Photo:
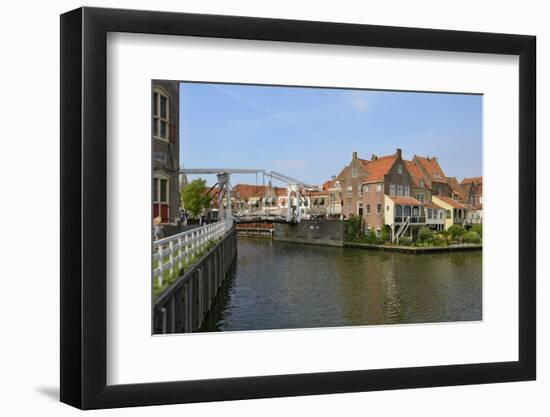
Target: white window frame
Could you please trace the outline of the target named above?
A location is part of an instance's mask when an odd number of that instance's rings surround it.
[[[351,172],[351,176],[355,178],[356,177],[358,176],[358,171],[356,167],[352,167]]]
[[[401,175],[403,174],[403,169],[402,165],[398,165],[397,168],[397,173]]]
[[[389,195],[391,196],[395,196],[396,188],[395,184],[390,184],[389,187]]]
[[[381,192],[382,190],[382,184],[376,184],[376,192]]]
[[[405,195],[403,193],[403,186],[399,184],[397,184],[396,187],[396,194],[397,196],[401,196]]]
[[[153,117],[153,123],[155,123],[157,131],[157,135],[153,134],[154,138],[165,142],[169,142],[170,138],[170,97],[165,90],[159,87],[155,87],[153,90],[153,101],[156,97],[157,102],[158,103],[153,103],[152,113]],[[166,118],[162,118],[160,114],[160,109],[161,97],[163,97],[167,100],[166,103]],[[166,122],[166,137],[160,136],[161,128],[161,122]],[[155,114],[155,104],[156,104],[158,114]]]
[[[157,188],[156,186],[156,195],[153,195],[153,204],[165,204],[169,206],[170,198],[170,177],[162,172],[157,172],[153,174],[153,181],[158,181]],[[161,191],[161,186],[160,188],[161,180],[166,180],[166,201],[160,201]],[[155,188],[153,185],[153,192]]]

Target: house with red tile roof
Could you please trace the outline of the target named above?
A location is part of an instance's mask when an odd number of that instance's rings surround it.
[[[413,161],[420,170],[428,183],[428,187],[432,190],[432,195],[450,196],[450,189],[447,178],[439,164],[436,157],[423,157],[415,155]]]
[[[272,212],[280,208],[281,199],[285,199],[287,195],[287,188],[273,187],[270,183],[266,185],[236,184],[232,190],[232,200],[234,208],[237,212],[250,212],[261,211]]]
[[[445,230],[447,230],[453,225],[464,225],[467,217],[468,211],[468,207],[450,197],[442,196],[438,196],[434,195],[432,198],[432,202],[446,210],[445,223]]]
[[[362,185],[367,179],[367,165],[371,162],[357,157],[357,152],[353,152],[351,161],[337,176],[335,180],[335,185],[339,185],[341,197],[340,203],[342,215],[346,218],[356,215],[363,216],[363,190]]]
[[[464,192],[464,201],[468,204],[472,206],[472,208],[468,217],[468,222],[472,224],[475,223],[482,223],[483,219],[483,177],[475,177],[473,178],[464,178],[460,184]]]
[[[465,202],[465,194],[464,190],[458,182],[456,178],[457,177],[447,177],[447,180],[449,185],[450,193],[450,197],[458,201]]]

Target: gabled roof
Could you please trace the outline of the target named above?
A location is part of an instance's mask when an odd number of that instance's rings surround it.
[[[465,198],[465,192],[463,188],[460,185],[455,177],[447,177],[447,180],[450,187],[452,193],[456,194],[459,198],[459,200],[464,200]]]
[[[464,178],[461,183],[461,184],[474,183],[482,183],[482,177],[473,177],[471,178]]]
[[[416,199],[412,197],[392,196],[387,196],[396,204],[417,205],[422,205],[422,203]]]
[[[333,188],[334,186],[335,181],[333,180],[328,180],[323,183],[322,188],[325,191],[329,189],[329,188]]]
[[[436,204],[432,202],[426,202],[423,204],[425,208],[436,209],[443,209],[443,208]]]
[[[417,161],[424,170],[424,171],[429,178],[431,182],[447,183],[447,179],[446,176],[435,158],[430,158],[420,157],[415,155],[413,160]]]
[[[467,207],[460,203],[452,199],[452,198],[438,195],[433,197],[436,198],[446,203],[452,207],[454,208],[461,209],[467,208]]]
[[[266,185],[257,185],[241,184],[237,184],[232,188],[233,195],[240,199],[248,199],[254,197],[262,197],[269,191],[270,187]],[[277,196],[287,196],[287,191],[285,188],[277,187],[271,187]]]
[[[366,169],[367,174],[366,183],[370,183],[379,182],[383,181],[384,177],[389,171],[394,163],[396,159],[396,155],[389,155],[385,156],[379,157],[374,160],[369,161],[363,160],[362,161]]]
[[[415,186],[417,187],[424,188],[428,188],[428,185],[426,179],[424,175],[418,166],[412,161],[410,161],[404,160],[405,165],[407,170],[411,176],[412,181]],[[421,180],[423,182],[423,186],[419,185]]]

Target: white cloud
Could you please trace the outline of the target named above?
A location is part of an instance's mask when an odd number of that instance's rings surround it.
[[[349,105],[359,112],[364,113],[368,112],[371,109],[370,104],[367,100],[364,93],[361,91],[353,91],[351,92],[346,92],[344,95],[344,101]]]

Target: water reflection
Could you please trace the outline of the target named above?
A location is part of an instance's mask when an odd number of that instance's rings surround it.
[[[385,324],[481,320],[482,259],[481,252],[440,253],[416,255],[296,244],[240,238],[236,265],[202,331],[251,330]]]

